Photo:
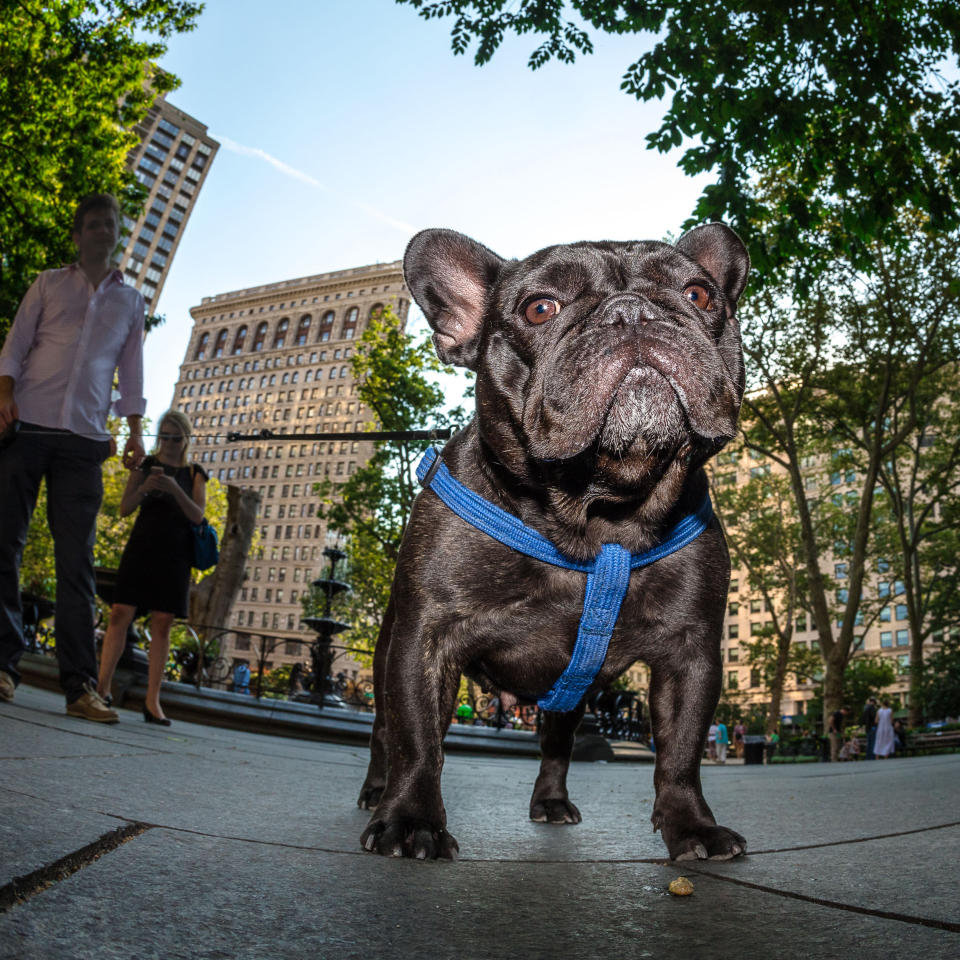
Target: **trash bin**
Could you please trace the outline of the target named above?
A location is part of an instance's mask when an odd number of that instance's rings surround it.
[[[744,740],[744,763],[747,765],[753,764],[762,765],[764,758],[765,742],[765,737],[761,735],[745,735]]]

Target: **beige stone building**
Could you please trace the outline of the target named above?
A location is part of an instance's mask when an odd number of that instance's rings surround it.
[[[207,136],[206,126],[169,103],[161,95],[137,127],[141,141],[128,157],[128,164],[149,193],[142,215],[136,221],[124,216],[124,226],[129,235],[118,263],[127,282],[142,291],[148,313],[157,313],[157,305],[176,250],[220,143]]]
[[[260,491],[259,545],[248,564],[246,580],[226,625],[239,631],[226,637],[222,653],[229,660],[243,657],[255,662],[261,633],[281,641],[267,657],[269,667],[307,660],[307,648],[298,641],[313,637],[301,623],[301,599],[312,581],[328,572],[322,549],[334,542],[318,515],[314,484],[325,478],[343,481],[372,455],[372,442],[355,439],[285,441],[264,439],[228,443],[228,433],[257,434],[266,429],[276,434],[350,433],[364,430],[372,418],[359,400],[349,364],[356,342],[371,317],[388,303],[405,323],[411,299],[403,281],[400,261],[299,278],[207,297],[190,311],[195,322],[172,402],[190,417],[196,437],[192,456],[220,481]],[[340,655],[334,667],[356,677],[356,663]]]

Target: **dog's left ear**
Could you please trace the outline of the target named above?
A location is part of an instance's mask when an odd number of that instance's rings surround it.
[[[750,266],[749,254],[739,237],[732,229],[721,223],[712,223],[697,227],[682,236],[676,245],[677,249],[702,266],[719,285],[726,296],[731,316],[745,285]]]
[[[406,284],[434,331],[433,339],[439,358],[447,363],[476,369],[479,345],[489,292],[504,262],[500,257],[484,246],[460,233],[444,229],[431,229],[417,233],[409,243],[404,258],[404,273]]]

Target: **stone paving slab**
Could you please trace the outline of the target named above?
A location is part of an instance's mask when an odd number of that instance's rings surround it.
[[[741,864],[708,863],[696,865],[699,872],[719,877],[738,879],[781,891],[788,891],[817,899],[889,912],[920,916],[949,923],[960,923],[960,825],[884,839],[751,856],[748,870],[739,869]],[[960,955],[960,941],[958,937],[957,948]]]
[[[464,960],[642,957],[718,960],[749,957],[806,960],[874,955],[954,960],[958,937],[942,931],[748,891],[712,877],[694,877],[695,895],[680,900],[664,892],[677,867],[640,864],[411,863],[358,854],[336,855],[152,829],[0,919],[0,959],[11,960],[70,960],[91,955],[101,960],[210,960],[214,958],[315,957],[324,958],[419,957]]]
[[[956,908],[960,831],[955,797],[960,796],[960,755],[874,763],[703,767],[706,794],[719,820],[746,833],[752,855],[729,864],[670,864],[649,820],[653,796],[651,765],[574,763],[569,787],[586,820],[575,828],[531,824],[526,807],[538,764],[528,759],[451,755],[444,766],[444,791],[450,828],[460,843],[462,860],[452,865],[387,860],[360,851],[358,839],[368,815],[354,806],[368,760],[363,749],[177,723],[169,729],[150,726],[128,711],[117,725],[100,726],[67,718],[57,695],[20,686],[15,703],[0,705],[0,884],[75,851],[129,821],[144,821],[143,831],[0,914],[0,958],[226,957],[519,957],[808,958],[864,955],[869,951],[928,960],[960,956],[960,909]],[[695,896],[680,901],[664,893],[669,880],[683,872],[695,881]]]

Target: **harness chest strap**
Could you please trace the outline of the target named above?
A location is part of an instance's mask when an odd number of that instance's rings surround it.
[[[699,509],[676,524],[661,543],[649,550],[633,554],[617,543],[604,544],[595,560],[584,563],[566,557],[547,539],[511,514],[483,498],[453,478],[433,447],[426,451],[417,468],[417,476],[422,485],[429,488],[455,513],[472,526],[511,548],[541,561],[587,574],[584,604],[576,641],[569,664],[547,694],[537,701],[541,709],[565,712],[577,707],[602,666],[628,585],[631,571],[650,564],[677,551],[698,537],[707,527],[713,515],[712,506],[708,495]]]

